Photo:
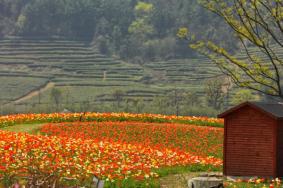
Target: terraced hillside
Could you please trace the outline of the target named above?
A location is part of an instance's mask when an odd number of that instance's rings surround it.
[[[21,105],[41,103],[46,104],[50,102],[50,92],[54,86],[63,92],[61,98],[62,103],[79,103],[87,101],[97,102],[106,101],[113,101],[113,93],[119,90],[123,93],[124,99],[139,98],[143,100],[151,100],[156,96],[161,95],[174,88],[181,88],[190,91],[195,91],[202,93],[203,89],[200,85],[207,79],[220,74],[207,59],[199,59],[177,60],[162,62],[155,62],[147,63],[143,66],[128,63],[113,57],[107,57],[99,53],[96,48],[82,41],[73,41],[57,39],[40,40],[36,39],[8,38],[0,40],[0,80],[2,84],[0,86],[0,100],[2,104],[12,104]]]
[[[152,62],[145,64],[146,69],[147,68],[151,68],[151,72],[161,73],[159,74],[164,75],[164,81],[171,83],[183,83],[195,85],[198,82],[202,82],[203,80],[212,78],[218,75],[220,75],[218,68],[214,66],[213,67],[211,63],[208,59],[202,58],[198,59],[173,60],[158,62]]]

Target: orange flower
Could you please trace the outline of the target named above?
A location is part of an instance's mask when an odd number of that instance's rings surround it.
[[[82,179],[88,178],[94,174],[104,179],[110,179],[140,178],[156,177],[158,175],[152,171],[155,168],[198,164],[218,166],[223,164],[221,160],[211,157],[206,157],[194,156],[187,152],[162,148],[157,149],[153,147],[140,145],[106,141],[98,141],[90,139],[77,139],[65,137],[45,136],[38,136],[19,133],[15,133],[0,131],[0,164],[5,164],[5,166],[0,168],[0,177],[6,174],[18,176],[26,176],[32,172],[51,173],[58,177]],[[11,148],[8,150],[2,149],[9,143]]]
[[[129,121],[150,122],[180,122],[188,124],[206,125],[211,126],[216,126],[220,127],[223,126],[223,119],[211,118],[206,117],[184,116],[167,116],[156,114],[141,114],[119,113],[55,113],[51,114],[21,114],[4,116],[0,116],[0,127],[10,126],[21,123],[35,123],[58,122],[63,122],[86,121],[86,122],[93,121]]]

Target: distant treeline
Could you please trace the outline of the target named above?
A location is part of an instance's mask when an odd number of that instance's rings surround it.
[[[236,45],[233,40],[229,40],[229,31],[222,21],[217,16],[210,13],[197,4],[197,0],[148,0],[144,1],[132,0],[0,0],[0,37],[11,36],[19,36],[37,38],[48,38],[55,37],[81,40],[85,40],[98,46],[101,53],[118,56],[136,63],[142,63],[157,59],[165,59],[191,57],[195,55],[187,46],[187,42],[180,40],[176,38],[176,32],[179,27],[185,26],[190,28],[190,32],[198,34],[196,37],[204,37],[218,42],[225,41],[227,47],[231,50],[235,49]]]

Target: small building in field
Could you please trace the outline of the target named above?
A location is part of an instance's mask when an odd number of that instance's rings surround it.
[[[224,129],[224,159],[223,163],[224,167],[224,176],[248,176],[271,177],[283,177],[283,104],[269,104],[253,102],[245,102],[219,115],[218,118],[224,118],[225,122]]]

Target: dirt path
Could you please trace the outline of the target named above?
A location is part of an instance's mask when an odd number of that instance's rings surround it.
[[[23,102],[34,97],[39,95],[40,91],[41,93],[44,92],[49,89],[53,88],[55,85],[56,84],[52,82],[48,82],[48,83],[44,85],[44,86],[37,90],[31,92],[18,99],[12,102],[16,104],[22,102]]]

